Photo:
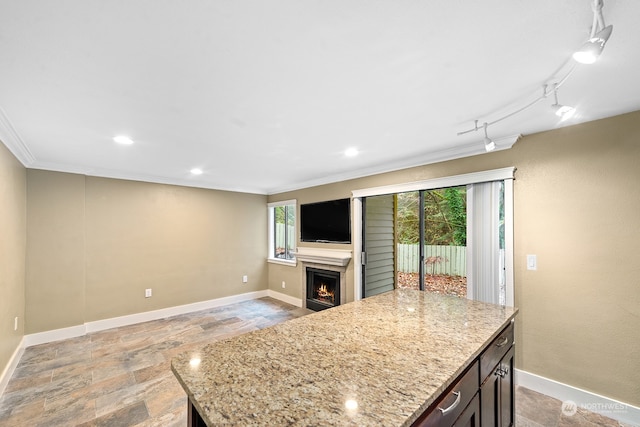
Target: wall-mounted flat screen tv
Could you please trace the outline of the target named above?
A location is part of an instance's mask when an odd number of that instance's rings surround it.
[[[300,218],[301,242],[307,242],[336,243],[351,243],[351,221],[350,198],[335,200],[300,205]]]

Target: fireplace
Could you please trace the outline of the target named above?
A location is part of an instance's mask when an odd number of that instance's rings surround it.
[[[306,308],[316,311],[319,311],[340,305],[340,272],[336,271],[307,267],[306,270],[307,288],[306,297]]]
[[[296,253],[296,259],[301,262],[303,266],[300,270],[300,282],[302,298],[302,307],[317,311],[346,303],[347,293],[347,267],[352,257],[352,251],[348,250],[302,247],[298,247]],[[314,295],[314,287],[319,291]],[[310,277],[319,274],[318,278]]]

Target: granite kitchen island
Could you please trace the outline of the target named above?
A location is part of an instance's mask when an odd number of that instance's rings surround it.
[[[397,290],[288,321],[272,327],[210,344],[198,350],[180,355],[172,360],[172,370],[188,395],[191,425],[262,425],[409,426],[417,422],[429,426],[425,413],[465,405],[480,388],[483,365],[492,364],[485,355],[503,348],[513,344],[513,319],[518,311],[514,308],[482,303],[461,298],[437,295],[413,290]],[[461,376],[471,385],[470,392],[455,391]]]

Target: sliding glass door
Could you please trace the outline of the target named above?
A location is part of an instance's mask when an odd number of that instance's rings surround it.
[[[465,185],[430,188],[361,197],[362,211],[361,296],[367,297],[396,288],[411,288],[506,305],[513,305],[512,258],[512,178],[475,182]]]

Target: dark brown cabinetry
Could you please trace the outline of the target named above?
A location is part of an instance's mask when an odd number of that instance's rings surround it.
[[[478,394],[476,394],[471,402],[458,418],[455,423],[453,427],[478,427],[481,425],[480,416],[480,399]]]
[[[433,410],[424,413],[413,425],[421,427],[452,426],[478,394],[479,370],[479,362],[475,361],[458,380],[443,393],[435,404]]]
[[[487,346],[483,350],[480,355],[471,365],[437,400],[433,405],[414,422],[413,427],[451,426],[480,427],[508,427],[514,425],[514,357],[515,353],[514,338],[514,325],[512,320],[507,327]]]
[[[515,422],[514,408],[514,360],[515,350],[513,336],[513,323],[511,323],[481,356],[481,366],[486,368],[481,377],[480,397],[481,405],[481,426],[486,427],[506,427],[513,426]]]
[[[207,427],[206,424],[200,415],[190,399],[188,399],[187,414],[187,427]]]
[[[482,414],[482,425],[487,426],[506,427],[514,425],[514,397],[513,393],[514,377],[514,349],[512,346],[507,353],[481,386]]]

